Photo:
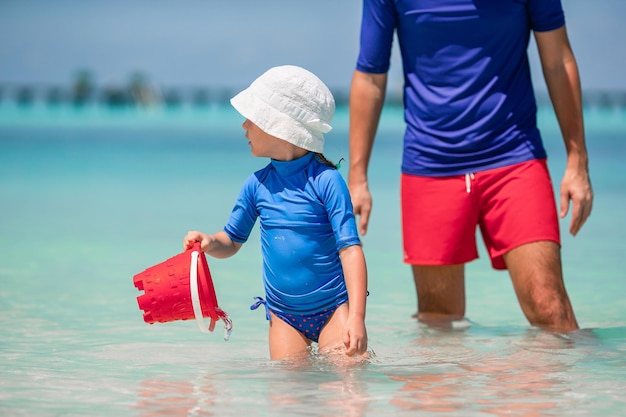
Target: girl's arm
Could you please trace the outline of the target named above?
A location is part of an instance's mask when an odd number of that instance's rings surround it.
[[[344,326],[343,339],[347,354],[351,356],[355,354],[364,354],[367,350],[367,345],[368,341],[365,323],[367,288],[367,272],[364,254],[360,245],[353,245],[340,250],[340,256],[349,299],[348,303],[349,309],[348,318]]]
[[[237,253],[241,247],[242,243],[232,241],[226,233],[222,231],[220,231],[212,235],[208,235],[198,231],[189,231],[183,241],[183,248],[186,250],[192,247],[195,242],[197,241],[201,243],[201,250],[211,256],[217,258],[227,258]]]

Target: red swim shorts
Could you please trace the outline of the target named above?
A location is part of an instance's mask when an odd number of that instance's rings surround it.
[[[427,177],[402,174],[401,182],[402,218],[404,261],[409,264],[422,265],[448,265],[465,263],[478,258],[475,228],[479,227],[493,267],[497,269],[507,269],[502,256],[510,250],[527,243],[538,241],[553,241],[560,245],[559,225],[553,188],[545,158],[475,173],[445,177]]]

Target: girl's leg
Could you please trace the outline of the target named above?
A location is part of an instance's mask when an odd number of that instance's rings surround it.
[[[323,327],[318,340],[318,348],[320,353],[328,353],[337,350],[343,353],[343,332],[344,326],[347,321],[349,311],[347,302],[338,307],[324,327]]]
[[[311,343],[311,341],[307,339],[298,331],[290,325],[275,315],[274,313],[270,312],[271,318],[269,332],[269,340],[270,356],[272,360],[293,359],[299,358],[307,354],[307,350]]]

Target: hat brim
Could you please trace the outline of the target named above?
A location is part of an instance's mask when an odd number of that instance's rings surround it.
[[[249,88],[248,88],[235,95],[230,101],[231,105],[244,117],[256,125],[265,132],[279,139],[283,140],[301,148],[318,153],[323,153],[324,143],[324,138],[322,134],[309,128],[300,122],[292,118],[288,115],[279,111],[260,98]]]

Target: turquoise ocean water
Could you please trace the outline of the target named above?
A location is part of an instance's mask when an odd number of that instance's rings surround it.
[[[452,330],[427,329],[410,318],[417,307],[409,268],[402,263],[398,192],[402,115],[393,107],[385,111],[371,166],[371,186],[375,205],[369,233],[363,238],[370,279],[367,323],[373,359],[365,365],[339,365],[326,358],[313,357],[306,365],[268,361],[267,324],[261,311],[249,311],[253,296],[262,294],[260,250],[257,231],[235,258],[209,261],[220,304],[235,322],[231,341],[223,341],[220,330],[210,336],[200,332],[192,320],[146,325],[137,304],[133,275],[182,251],[182,236],[191,228],[211,232],[222,229],[243,179],[268,161],[251,157],[241,127],[241,118],[228,107],[129,110],[35,106],[24,108],[0,105],[0,390],[0,416],[403,416],[426,415],[467,416],[620,416],[626,408],[626,280],[623,263],[626,252],[626,175],[623,166],[626,155],[626,109],[586,109],[587,134],[596,199],[592,217],[576,239],[566,234],[569,218],[562,222],[565,281],[582,330],[568,335],[554,335],[529,327],[520,310],[507,274],[491,270],[485,255],[468,266],[467,290],[469,327]],[[541,109],[538,118],[550,156],[549,163],[557,186],[564,167],[564,151],[551,110]],[[327,156],[334,161],[347,156],[347,109],[340,108],[327,142]]]

